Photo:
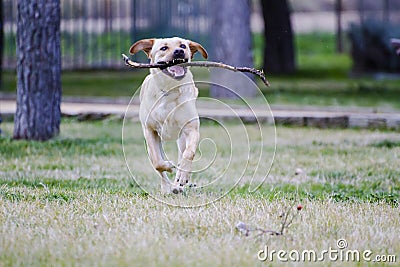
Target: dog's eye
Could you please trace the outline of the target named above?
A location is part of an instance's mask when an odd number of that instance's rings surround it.
[[[169,48],[166,46],[164,46],[160,48],[161,51],[165,51]]]
[[[181,44],[180,47],[180,48],[185,49],[186,49],[186,45],[185,44]]]

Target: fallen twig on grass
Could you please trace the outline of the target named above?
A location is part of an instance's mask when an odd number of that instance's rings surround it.
[[[210,67],[215,67],[222,68],[237,72],[237,71],[251,73],[257,75],[263,82],[266,86],[270,86],[269,82],[268,82],[263,71],[254,68],[244,67],[236,67],[228,65],[223,63],[213,62],[203,61],[205,62],[181,62],[183,61],[176,62],[156,63],[151,64],[134,62],[129,57],[124,54],[122,54],[123,59],[126,65],[135,68],[166,68],[171,66],[180,64],[184,66]]]
[[[253,228],[242,222],[237,223],[236,228],[238,230],[246,236],[249,236],[251,232],[255,232],[259,233],[255,236],[258,237],[265,234],[271,235],[278,236],[284,235],[284,231],[290,226],[301,210],[303,206],[299,205],[296,208],[297,212],[289,218],[289,216],[293,208],[293,206],[291,206],[279,217],[283,217],[280,230],[278,231],[267,229],[265,229],[258,227]]]

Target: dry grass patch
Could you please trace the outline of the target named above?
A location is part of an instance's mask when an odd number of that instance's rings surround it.
[[[370,250],[377,254],[392,254],[400,250],[400,243],[394,234],[400,224],[398,209],[383,203],[344,203],[328,201],[315,201],[301,200],[304,206],[301,215],[287,231],[284,236],[263,236],[259,238],[245,237],[234,228],[238,221],[244,221],[257,226],[278,229],[281,220],[279,216],[291,201],[283,199],[272,201],[260,198],[236,196],[225,198],[207,207],[196,209],[185,209],[166,206],[148,197],[134,194],[105,194],[81,192],[78,190],[76,198],[67,201],[58,199],[54,200],[44,199],[21,201],[3,200],[1,214],[1,262],[14,266],[62,265],[139,266],[178,266],[183,264],[187,266],[253,266],[258,264],[257,253],[266,245],[271,249],[279,250],[310,249],[321,251],[330,247],[336,248],[336,239],[345,238],[349,245],[349,249]],[[41,189],[31,189],[24,192],[34,195],[40,194]]]

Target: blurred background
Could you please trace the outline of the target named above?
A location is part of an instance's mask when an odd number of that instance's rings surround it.
[[[128,69],[122,62],[120,54],[127,53],[132,42],[143,38],[179,36],[199,42],[210,52],[210,60],[240,65],[240,60],[233,63],[218,54],[216,47],[221,46],[215,39],[225,39],[231,43],[237,42],[241,32],[234,34],[224,32],[220,24],[237,22],[249,28],[251,34],[242,33],[243,39],[250,38],[251,61],[244,60],[242,65],[251,65],[265,70],[272,86],[268,88],[261,87],[271,104],[280,105],[351,106],[370,107],[381,110],[400,110],[400,60],[390,43],[390,38],[400,38],[400,0],[291,0],[287,1],[275,0],[228,1],[196,0],[61,0],[62,20],[61,24],[62,42],[63,96],[124,98],[131,96],[141,83],[148,71]],[[1,96],[11,98],[15,95],[16,85],[15,71],[16,65],[16,0],[1,0],[3,41],[1,45],[2,63]],[[146,62],[145,54],[134,55],[133,60]],[[209,95],[209,88],[201,88],[200,95]],[[215,18],[226,13],[232,18]],[[245,11],[237,14],[237,10]]]

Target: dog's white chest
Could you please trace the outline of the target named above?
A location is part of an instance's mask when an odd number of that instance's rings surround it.
[[[160,136],[163,140],[177,140],[183,128],[190,122],[195,120],[198,121],[198,114],[196,108],[197,89],[193,86],[186,86],[171,90],[167,92],[160,91],[155,94],[149,94],[145,93],[142,98],[142,101],[140,109],[140,117],[142,124],[144,123],[147,127],[157,131]]]

